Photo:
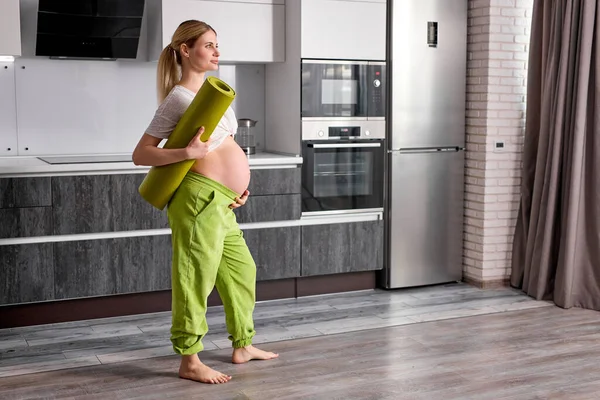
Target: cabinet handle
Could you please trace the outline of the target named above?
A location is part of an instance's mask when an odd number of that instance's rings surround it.
[[[365,144],[357,143],[350,143],[346,144],[309,144],[309,147],[316,148],[332,149],[339,148],[372,148],[381,147],[381,143],[363,143]]]

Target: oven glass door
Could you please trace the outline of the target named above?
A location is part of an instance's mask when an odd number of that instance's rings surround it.
[[[303,143],[303,154],[304,160],[302,170],[303,191],[302,212],[314,212],[348,210],[379,208],[383,207],[383,178],[384,146],[382,140],[366,140],[364,141],[346,141],[342,142],[324,141],[308,141]]]
[[[366,117],[368,112],[368,62],[318,61],[303,60],[302,65],[302,118],[347,118]]]

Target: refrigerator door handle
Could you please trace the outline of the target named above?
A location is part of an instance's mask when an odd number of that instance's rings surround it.
[[[416,153],[427,153],[450,152],[457,152],[465,149],[462,147],[456,146],[451,147],[431,148],[414,148],[406,149],[408,148],[400,149],[388,150],[388,153],[403,153],[407,154]]]

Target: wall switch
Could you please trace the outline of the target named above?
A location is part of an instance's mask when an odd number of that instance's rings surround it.
[[[494,141],[494,152],[504,152],[506,147],[504,141]]]

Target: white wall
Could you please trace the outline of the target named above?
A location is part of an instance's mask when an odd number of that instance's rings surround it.
[[[0,111],[0,155],[94,154],[103,153],[130,153],[150,121],[157,106],[155,85],[157,64],[145,61],[145,55],[140,52],[139,60],[111,61],[55,60],[34,56],[37,0],[21,0],[21,28],[23,55],[5,69],[6,64],[0,64],[0,104],[9,105]],[[234,87],[238,95],[232,107],[239,118],[250,118],[259,120],[257,127],[258,148],[264,148],[264,65],[225,65],[215,74]]]

